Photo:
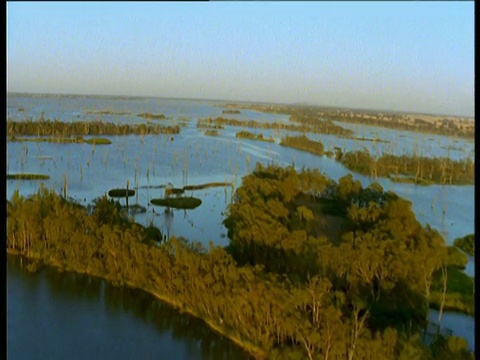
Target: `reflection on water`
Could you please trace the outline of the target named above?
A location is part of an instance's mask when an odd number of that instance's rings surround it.
[[[182,315],[167,304],[159,301],[143,291],[129,288],[116,288],[100,279],[76,273],[59,272],[51,268],[46,268],[37,274],[31,274],[25,270],[25,259],[7,255],[7,305],[8,309],[7,326],[7,339],[8,357],[13,359],[28,358],[103,358],[162,359],[167,357],[171,359],[247,359],[248,355],[224,337],[210,330],[202,321],[187,315]]]

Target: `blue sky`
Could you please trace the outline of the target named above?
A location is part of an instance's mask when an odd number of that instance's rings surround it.
[[[307,103],[319,105],[406,111],[469,116],[474,116],[474,2],[170,2],[7,2],[7,90],[17,92],[127,95],[289,103]]]

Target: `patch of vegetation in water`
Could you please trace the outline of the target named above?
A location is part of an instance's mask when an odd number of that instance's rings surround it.
[[[200,129],[210,129],[221,130],[225,129],[225,126],[221,125],[216,125],[206,124],[202,122],[197,122],[197,128]]]
[[[35,157],[39,160],[43,161],[44,160],[53,160],[53,157],[52,156],[43,155]]]
[[[155,125],[142,123],[143,124],[121,124],[109,122],[95,121],[85,121],[63,122],[56,120],[52,121],[39,119],[35,121],[31,118],[24,121],[15,121],[7,120],[7,137],[13,139],[10,141],[15,141],[15,138],[22,135],[30,135],[39,137],[52,136],[66,139],[72,136],[95,135],[124,135],[135,134],[139,135],[160,134],[176,134],[180,132],[180,128],[178,125],[172,126],[163,126],[156,124]]]
[[[305,136],[287,136],[281,140],[280,145],[286,147],[290,147],[299,150],[308,152],[317,155],[324,155],[325,153],[324,145],[320,142],[314,141],[309,139]]]
[[[145,185],[139,186],[139,188],[144,189],[159,189],[166,188],[166,185],[162,184],[160,185]]]
[[[7,180],[46,180],[50,179],[50,176],[45,174],[22,173],[21,173],[17,173],[19,174],[7,174]]]
[[[197,190],[214,187],[225,187],[230,186],[233,184],[229,182],[212,182],[210,183],[195,185],[185,185],[183,188],[183,190],[187,191],[188,190]]]
[[[355,137],[351,136],[340,136],[340,138],[350,139],[352,140],[361,141],[365,141],[381,143],[390,143],[390,141],[376,138]]]
[[[204,124],[213,125],[227,125],[239,127],[246,127],[258,129],[269,129],[289,131],[294,131],[304,133],[317,133],[349,136],[353,134],[353,131],[334,124],[330,121],[326,121],[302,122],[299,119],[299,125],[293,124],[262,122],[251,120],[247,120],[229,119],[221,117],[214,118],[216,119],[208,118],[198,120]]]
[[[131,214],[136,214],[145,213],[147,212],[147,208],[139,204],[132,204],[128,206],[128,212]],[[122,208],[126,209],[126,206],[122,206]]]
[[[403,183],[419,185],[428,186],[434,184],[434,182],[426,180],[427,179],[419,178],[415,179],[414,177],[402,176],[389,176],[388,178],[393,182],[399,183]]]
[[[150,203],[154,205],[174,208],[179,209],[192,209],[196,208],[201,205],[202,202],[201,199],[194,197],[175,197],[173,198],[159,198],[151,199]]]
[[[462,238],[458,238],[454,240],[454,245],[466,253],[472,256],[475,256],[475,234],[469,234]]]
[[[8,138],[8,141],[15,142],[37,142],[58,143],[84,143],[85,141],[82,137],[80,141],[78,138],[62,137],[20,137],[12,136]]]
[[[339,156],[339,161],[348,169],[367,176],[380,177],[389,177],[392,181],[409,183],[413,183],[421,185],[441,184],[460,185],[473,185],[475,180],[475,168],[474,163],[471,159],[457,160],[453,160],[445,157],[435,158],[402,155],[398,156],[387,154],[376,158],[371,156],[368,150],[362,151],[354,151],[348,152]]]
[[[165,187],[165,194],[166,196],[173,195],[180,195],[184,193],[184,189],[180,188],[167,187],[166,189]]]
[[[143,113],[139,113],[141,114],[137,114],[137,117],[145,118],[151,120],[162,120],[166,119],[166,116],[163,114],[159,114]]]
[[[109,139],[103,138],[91,138],[87,140],[86,139],[86,143],[90,144],[101,145],[105,145],[112,144],[112,143]]]
[[[209,136],[218,136],[219,133],[218,132],[216,129],[209,129],[204,131],[204,135]]]
[[[236,133],[236,138],[242,138],[252,140],[262,141],[269,142],[273,142],[276,141],[272,138],[265,138],[264,139],[263,134],[260,133],[256,135],[253,133],[246,131],[241,131]]]
[[[227,110],[222,110],[222,113],[225,114],[241,114],[240,110],[234,109],[225,109]]]
[[[91,115],[115,115],[119,116],[128,115],[131,113],[129,112],[121,112],[109,110],[101,110],[97,111],[90,111],[86,112],[86,114]]]
[[[121,198],[130,197],[135,195],[135,190],[131,189],[126,189],[116,188],[108,191],[108,195],[113,198]]]

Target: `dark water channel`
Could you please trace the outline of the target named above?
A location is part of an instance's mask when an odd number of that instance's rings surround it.
[[[7,254],[7,358],[12,360],[23,359],[213,359],[249,359],[248,355],[226,338],[210,330],[202,321],[178,312],[168,305],[139,290],[115,287],[100,279],[80,274],[59,272],[51,268],[45,268],[35,275],[26,270],[26,259]]]

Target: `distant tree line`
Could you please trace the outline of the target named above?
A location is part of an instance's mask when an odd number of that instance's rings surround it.
[[[162,134],[176,134],[180,132],[179,126],[163,126],[156,124],[117,124],[109,122],[95,121],[85,121],[63,122],[56,120],[39,120],[13,121],[9,120],[7,123],[7,137],[13,137],[25,135],[38,136],[60,136],[99,135],[124,135],[135,134],[139,135]]]
[[[247,109],[269,113],[289,114],[292,121],[314,125],[321,122],[337,121],[395,129],[459,137],[473,140],[475,133],[474,122],[470,122],[463,120],[462,124],[457,125],[453,119],[444,118],[431,122],[416,118],[410,122],[407,115],[391,112],[384,112],[363,110],[341,109],[317,106],[268,104],[227,104],[228,107],[234,109]]]
[[[353,131],[341,127],[334,124],[330,121],[320,121],[313,124],[306,123],[298,125],[275,122],[272,123],[268,122],[260,122],[252,120],[245,120],[229,119],[221,117],[213,118],[198,119],[203,126],[207,125],[214,126],[223,126],[228,125],[238,127],[246,127],[262,129],[268,129],[281,130],[294,131],[302,133],[318,133],[345,136],[349,136],[353,134]]]
[[[400,176],[409,176],[412,183],[429,184],[455,184],[459,185],[466,184],[474,184],[475,180],[475,165],[473,161],[469,159],[461,160],[455,160],[445,157],[437,157],[433,158],[402,155],[403,156],[387,155],[383,155],[378,158],[371,157],[368,151],[354,151],[343,154],[340,160],[347,168],[358,173],[375,177],[392,177],[393,180],[401,180]]]
[[[340,162],[347,168],[352,171],[375,178],[384,177],[388,177],[395,181],[401,181],[427,185],[432,184],[442,184],[473,185],[475,181],[475,164],[471,159],[459,160],[454,160],[444,157],[440,157],[430,158],[426,157],[402,155],[398,156],[389,154],[383,155],[377,158],[371,156],[367,150],[361,151],[352,151],[343,153],[339,147],[335,147],[335,159]],[[288,136],[281,140],[280,145],[312,153],[318,155],[326,154],[323,144],[318,141],[309,140],[306,136]]]

